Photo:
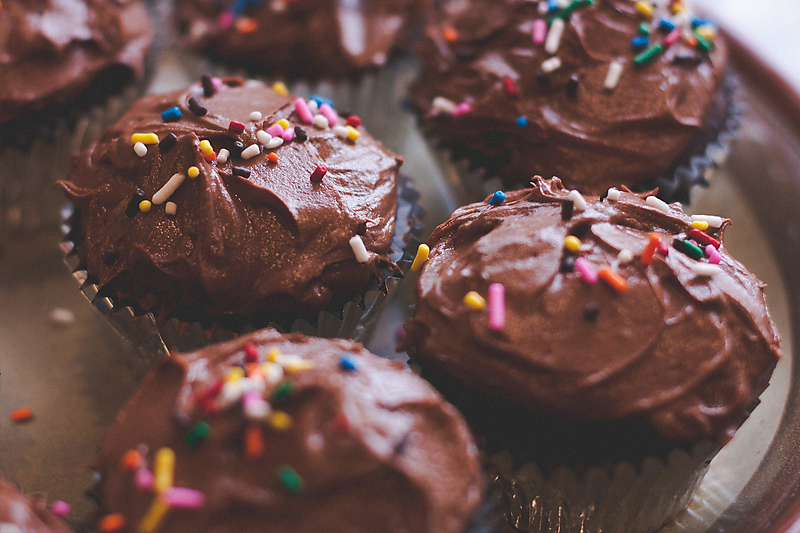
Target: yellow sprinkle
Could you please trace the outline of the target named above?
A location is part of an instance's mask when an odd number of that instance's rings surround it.
[[[470,291],[465,295],[463,300],[466,305],[472,309],[477,310],[483,309],[486,305],[486,300],[478,293],[474,291]]]
[[[280,356],[280,353],[278,349],[271,349],[268,353],[267,357],[270,362],[277,362]]]
[[[274,411],[269,415],[268,420],[272,427],[277,430],[282,431],[289,429],[292,425],[293,421],[290,415],[283,411]]]
[[[144,200],[140,201],[139,206],[140,211],[146,213],[150,211],[152,207],[152,205],[151,201],[147,200]]]
[[[161,496],[156,496],[147,512],[139,524],[139,533],[152,533],[157,530],[158,527],[169,509],[169,505],[167,503]]]
[[[697,34],[704,38],[708,40],[714,40],[716,36],[716,32],[714,28],[710,26],[706,25],[697,28],[696,30]]]
[[[146,145],[151,144],[159,144],[159,139],[156,133],[134,133],[131,138],[131,142],[134,144],[138,142],[141,142]]]
[[[205,155],[209,155],[213,153],[214,153],[211,143],[207,140],[201,140],[199,144],[200,149],[203,154]]]
[[[175,458],[175,453],[171,448],[163,447],[158,450],[155,457],[154,488],[157,493],[160,493],[173,485]]]
[[[245,376],[245,372],[242,367],[234,366],[228,370],[225,380],[229,382],[237,381]]]
[[[282,82],[278,81],[273,84],[272,89],[278,94],[282,96],[287,96],[289,93],[287,86]]]
[[[198,167],[194,166],[192,166],[187,170],[187,174],[189,178],[195,178],[199,175],[200,171]]]
[[[673,14],[677,14],[682,12],[685,10],[685,6],[681,3],[676,2],[672,4],[672,10]]]
[[[284,130],[288,129],[290,126],[289,121],[284,118],[283,118],[274,123],[280,125]]]
[[[286,361],[282,361],[282,365],[286,372],[291,373],[291,374],[305,371],[314,369],[314,364],[310,361],[300,358],[288,358]]]
[[[572,235],[565,237],[564,247],[570,251],[575,252],[579,250],[581,243],[580,239]]]
[[[703,231],[707,229],[708,229],[709,225],[707,221],[700,220],[696,220],[691,223],[691,228],[696,229]]]
[[[426,244],[420,244],[417,251],[416,255],[411,266],[411,271],[414,272],[421,270],[422,266],[427,262],[430,250],[429,246]]]
[[[642,0],[638,0],[635,5],[636,10],[641,14],[647,17],[651,17],[653,14],[654,8],[652,4],[646,1]]]
[[[348,134],[347,138],[352,141],[355,142],[360,136],[360,132],[351,126],[349,125],[347,126],[346,126],[348,133]]]

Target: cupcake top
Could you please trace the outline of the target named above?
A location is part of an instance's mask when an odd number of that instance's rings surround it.
[[[678,204],[668,205],[654,197],[612,190],[602,197],[585,197],[564,188],[559,180],[536,178],[531,188],[458,209],[430,238],[431,253],[419,280],[416,311],[408,326],[407,344],[416,348],[420,359],[467,384],[522,405],[541,415],[588,421],[632,420],[646,423],[669,440],[691,442],[713,437],[727,443],[765,387],[781,353],[778,334],[767,310],[762,283],[726,252],[722,234],[731,221],[713,216],[686,216]]]
[[[196,532],[224,530],[299,533],[368,531],[451,533],[463,531],[481,496],[477,450],[460,415],[425,382],[404,366],[372,355],[356,342],[280,334],[273,330],[264,330],[195,353],[172,356],[154,370],[119,414],[105,440],[96,463],[102,475],[100,502],[105,512],[142,531]],[[167,512],[153,511],[163,504]]]
[[[79,100],[91,101],[93,96],[102,96],[129,82],[142,76],[145,55],[152,41],[151,23],[143,3],[138,0],[115,1],[107,0],[4,0],[0,9],[0,124],[39,110]]]
[[[631,186],[657,177],[679,159],[690,140],[702,129],[720,88],[727,59],[726,47],[710,23],[692,17],[682,1],[577,0],[562,8],[548,9],[554,2],[519,0],[449,0],[439,21],[429,27],[420,55],[423,63],[422,76],[412,91],[412,103],[425,114],[435,133],[448,143],[456,143],[488,157],[487,164],[510,182],[525,185],[532,174],[561,176],[585,192],[598,193],[621,183]]]
[[[42,499],[23,495],[17,491],[15,487],[0,476],[0,532],[5,533],[67,533],[71,530],[58,518],[46,508],[46,504]]]
[[[176,10],[176,17],[189,45],[212,55],[219,60],[290,76],[316,79],[351,75],[359,71],[384,65],[394,51],[405,46],[419,24],[430,0],[344,0],[257,0],[248,2],[229,0],[178,0]]]
[[[279,93],[256,81],[204,79],[204,83],[179,92],[144,97],[92,147],[76,156],[69,179],[61,184],[77,210],[72,236],[78,255],[103,292],[163,319],[174,316],[190,321],[206,316],[231,317],[264,313],[266,323],[277,313],[318,313],[336,296],[362,289],[381,267],[393,266],[388,254],[393,233],[397,196],[396,178],[402,161],[359,127],[359,117],[340,118],[326,100],[307,101],[290,96],[278,85]]]

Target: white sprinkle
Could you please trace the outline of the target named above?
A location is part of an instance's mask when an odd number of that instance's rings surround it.
[[[333,132],[336,136],[342,138],[346,138],[349,134],[349,130],[344,126],[338,125],[333,128]]]
[[[622,74],[623,70],[623,63],[618,60],[612,60],[609,67],[606,77],[604,81],[604,87],[609,90],[615,89],[618,84]]]
[[[620,191],[613,187],[608,189],[607,194],[607,199],[611,201],[618,201],[621,195]]]
[[[431,105],[433,110],[434,110],[438,113],[446,113],[451,114],[456,110],[457,104],[450,100],[446,98],[441,96],[436,96],[433,100]]]
[[[58,326],[64,326],[69,325],[75,322],[75,315],[71,310],[64,308],[57,307],[52,309],[49,315],[49,319],[52,324]]]
[[[665,213],[669,213],[670,209],[668,204],[662,200],[654,196],[648,196],[645,201],[647,205],[656,208]]]
[[[226,164],[230,155],[230,151],[224,148],[219,151],[217,158],[217,162],[221,164]]]
[[[177,211],[177,207],[176,203],[170,201],[165,204],[165,213],[168,215],[175,215]]]
[[[260,147],[256,144],[252,144],[243,150],[241,154],[241,159],[248,160],[256,156],[260,153]]]
[[[325,441],[323,436],[319,433],[312,433],[307,437],[306,441],[306,445],[309,450],[313,453],[317,453],[322,451],[325,445]]]
[[[276,148],[282,145],[284,141],[281,137],[273,137],[269,142],[265,144],[265,149],[271,149]]]
[[[707,263],[699,262],[695,262],[690,265],[692,270],[697,276],[708,277],[712,277],[721,272],[721,268],[717,265]]]
[[[318,107],[319,107],[316,101],[314,100],[307,100],[307,105],[312,114],[314,114],[318,113]]]
[[[316,128],[321,129],[325,129],[329,127],[329,123],[328,119],[324,116],[320,114],[315,116],[313,120],[313,124]]]
[[[270,385],[274,385],[281,381],[284,376],[284,372],[283,367],[278,364],[271,364],[266,367],[267,369],[265,373],[265,381]]]
[[[240,399],[244,391],[241,383],[241,379],[237,380],[231,381],[226,381],[223,386],[219,397],[220,403],[220,407],[227,407]]]
[[[570,2],[570,0],[557,0],[556,5],[560,8],[564,8],[568,6]]]
[[[269,143],[272,138],[270,134],[263,130],[259,130],[256,134],[257,139],[261,144],[265,145]]]
[[[545,1],[541,1],[538,6],[538,10],[539,14],[543,15],[547,13],[549,9],[549,4]]]
[[[369,254],[360,236],[356,235],[349,240],[349,243],[355,255],[355,257],[358,263],[366,263],[369,259]]]
[[[270,407],[268,403],[262,399],[259,398],[246,401],[244,405],[244,412],[247,418],[254,420],[261,420],[266,418],[270,412]]]
[[[146,156],[148,152],[148,150],[145,144],[141,142],[136,142],[133,147],[135,154],[141,158]]]
[[[722,226],[723,222],[723,218],[718,216],[706,215],[692,215],[691,218],[692,221],[703,221],[708,223],[709,227],[718,228]]]
[[[239,379],[240,385],[242,389],[243,393],[250,392],[257,392],[261,393],[265,392],[267,386],[265,380],[248,377],[244,377]]]
[[[158,205],[162,204],[168,200],[174,192],[178,189],[185,179],[185,175],[180,173],[174,174],[160,190],[153,195],[151,204]]]
[[[627,249],[622,249],[619,253],[617,257],[617,263],[620,265],[624,265],[628,264],[633,261],[634,257],[633,253]]]
[[[557,18],[552,21],[549,32],[548,32],[545,43],[545,51],[551,54],[555,54],[559,48],[561,39],[565,28],[565,22],[562,18]]]
[[[571,190],[568,196],[571,201],[572,199],[574,211],[578,213],[582,212],[586,210],[587,206],[586,202],[583,196],[576,190]]]
[[[562,63],[559,57],[551,57],[551,58],[543,62],[541,66],[541,70],[545,73],[549,73],[554,71],[561,67]]]
[[[263,116],[261,112],[255,111],[250,114],[249,118],[251,122],[258,122],[262,120]]]

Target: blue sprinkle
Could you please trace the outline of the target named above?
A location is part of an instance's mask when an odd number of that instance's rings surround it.
[[[559,9],[557,0],[548,0],[548,11],[551,12],[557,11]]]
[[[312,95],[309,99],[309,100],[316,102],[318,106],[320,106],[324,104],[328,104],[331,108],[335,107],[333,103],[333,101],[318,95]]]
[[[659,26],[661,30],[668,33],[669,32],[675,29],[675,24],[670,21],[665,19],[661,19]]]
[[[164,122],[174,122],[179,120],[182,116],[181,110],[176,106],[166,110],[162,112],[161,117]]]
[[[240,17],[243,13],[249,2],[248,0],[236,0],[236,1],[233,7],[233,13],[236,18]]]
[[[502,205],[506,197],[505,193],[501,191],[496,191],[493,195],[491,199],[489,200],[489,204],[493,206],[497,206]]]
[[[633,38],[631,42],[632,46],[634,50],[641,50],[647,48],[649,45],[649,37],[642,35]]]
[[[357,365],[348,355],[344,353],[340,355],[339,366],[343,371],[348,372],[353,372],[357,370]]]
[[[709,21],[704,19],[698,18],[694,18],[691,20],[691,24],[692,28],[696,28],[701,26],[708,25]]]
[[[516,119],[516,125],[520,128],[524,128],[528,126],[528,120],[525,116],[521,116]]]

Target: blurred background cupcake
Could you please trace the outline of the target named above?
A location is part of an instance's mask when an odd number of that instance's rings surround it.
[[[71,153],[84,147],[123,112],[128,102],[144,89],[144,78],[154,33],[145,4],[138,0],[119,2],[108,0],[68,0],[47,3],[5,0],[0,18],[0,170],[0,236],[37,229],[43,223],[57,224],[60,198],[52,189],[54,181],[67,175]]]
[[[732,81],[726,84],[727,49],[712,23],[696,18],[684,1],[584,0],[569,2],[509,0],[450,0],[441,2],[436,20],[430,24],[419,52],[423,70],[410,95],[428,131],[451,152],[452,157],[479,169],[468,173],[462,164],[450,178],[466,189],[466,195],[474,201],[486,194],[480,179],[499,176],[506,188],[525,188],[533,175],[563,177],[570,186],[595,195],[620,184],[642,191],[658,188],[662,199],[687,201],[691,186],[705,183],[706,171],[720,163],[738,120],[739,107],[732,102]]]
[[[68,533],[72,531],[62,519],[65,514],[69,512],[69,506],[64,502],[55,502],[50,510],[42,498],[27,496],[21,493],[9,482],[0,475],[0,530],[4,533]]]
[[[405,341],[427,376],[465,415],[492,458],[505,516],[520,532],[577,531],[649,532],[658,528],[683,510],[716,451],[730,439],[755,406],[781,354],[779,337],[767,310],[762,283],[726,252],[722,235],[729,221],[716,216],[685,216],[679,205],[612,189],[599,198],[564,189],[560,181],[537,178],[532,189],[510,192],[458,210],[430,236],[430,256],[419,277],[416,308]]]
[[[462,533],[481,499],[482,486],[477,450],[462,416],[430,386],[404,366],[373,355],[356,342],[280,334],[273,330],[265,330],[199,351],[166,359],[147,377],[111,426],[94,465],[100,473],[99,500],[102,516],[99,522],[121,523],[126,530],[186,532],[220,531],[294,533],[381,531],[389,533]]]
[[[395,261],[406,267],[416,251],[413,241],[405,243],[415,216],[413,192],[398,175],[403,159],[385,148],[359,125],[357,117],[341,118],[327,101],[309,101],[274,91],[259,81],[207,78],[183,91],[144,97],[89,150],[76,156],[69,179],[60,183],[76,210],[68,222],[72,266],[81,273],[85,291],[99,307],[124,320],[127,315],[152,315],[136,322],[156,327],[147,329],[145,352],[159,354],[164,345],[184,351],[207,343],[214,337],[272,324],[329,337],[357,337],[369,325],[403,274]],[[398,210],[404,218],[396,224]]]

